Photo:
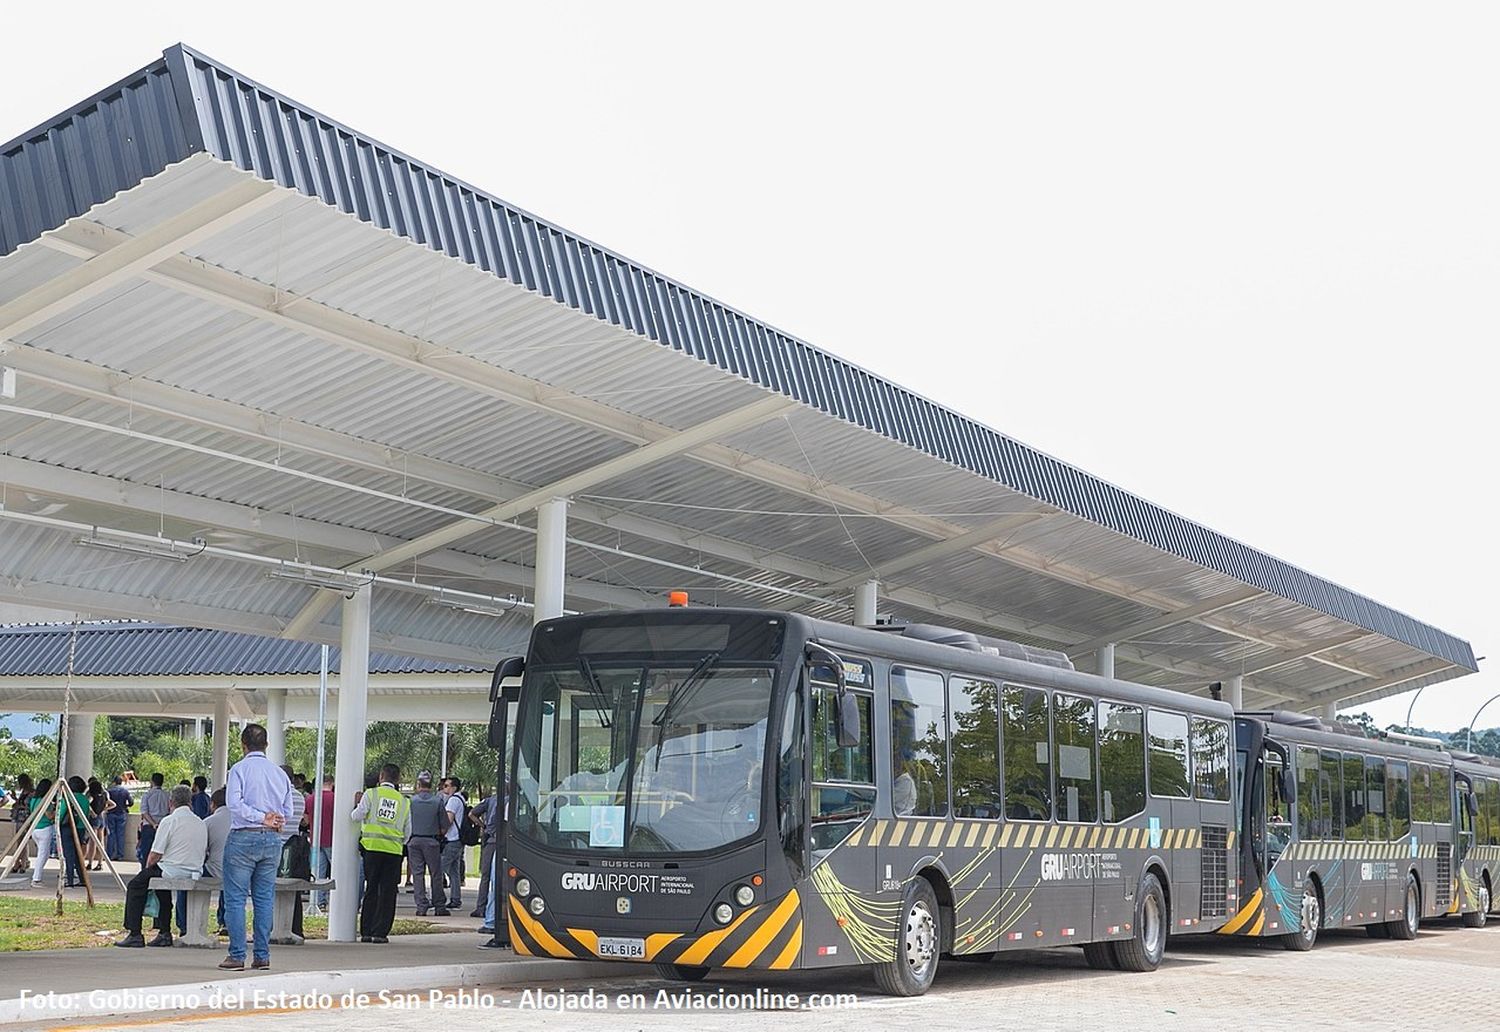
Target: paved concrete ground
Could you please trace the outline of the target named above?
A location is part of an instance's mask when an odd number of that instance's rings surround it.
[[[326,1032],[356,1032],[377,1023],[384,1032],[430,1032],[436,1022],[445,1028],[522,1027],[539,1030],[679,1028],[700,1032],[756,1029],[880,1029],[918,1025],[925,1031],[1003,1029],[1131,1032],[1245,1028],[1456,1030],[1495,1028],[1491,988],[1500,981],[1500,925],[1476,932],[1454,925],[1427,927],[1413,943],[1372,940],[1359,933],[1329,933],[1312,954],[1293,954],[1241,940],[1196,937],[1176,941],[1160,971],[1145,975],[1090,971],[1076,948],[1006,954],[988,964],[944,963],[932,992],[916,1001],[877,996],[868,973],[853,971],[781,976],[717,975],[693,987],[660,981],[646,969],[621,977],[561,964],[547,971],[544,981],[502,988],[481,981],[462,1001],[449,995],[439,1002],[403,993],[359,1007],[334,1000],[313,1018],[290,999],[282,1010],[195,1016],[131,1014],[129,1018],[67,1022],[72,1029],[170,1028],[175,1032],[294,1032],[315,1023]],[[796,1006],[766,1006],[748,1013],[694,1005],[756,993],[798,993]],[[621,994],[640,994],[642,1008],[621,1008]],[[570,973],[582,973],[592,981],[559,981]],[[64,980],[76,985],[79,974],[67,973]]]

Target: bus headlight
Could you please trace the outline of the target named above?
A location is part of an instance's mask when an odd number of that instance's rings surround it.
[[[733,908],[727,903],[720,903],[714,909],[713,915],[716,921],[721,924],[729,924],[733,918]]]
[[[514,882],[514,889],[517,894],[523,898],[529,897],[532,892],[532,888],[529,878],[521,877]]]
[[[533,915],[540,916],[545,910],[545,902],[542,897],[537,896],[530,899],[529,909]]]
[[[744,907],[750,906],[754,901],[755,896],[754,891],[749,885],[742,884],[735,889],[734,897],[737,903]]]

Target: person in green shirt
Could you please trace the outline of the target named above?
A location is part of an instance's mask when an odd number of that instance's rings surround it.
[[[62,840],[62,849],[66,870],[65,886],[70,887],[83,884],[78,846],[88,838],[86,817],[81,817],[89,812],[86,781],[77,774],[68,778],[67,786],[78,806],[71,814],[64,812],[69,808],[63,800],[59,798],[57,815],[58,833]],[[67,827],[71,819],[73,828]]]

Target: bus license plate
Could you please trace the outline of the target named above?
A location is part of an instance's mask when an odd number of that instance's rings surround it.
[[[599,937],[598,942],[598,955],[603,958],[622,959],[643,959],[645,955],[645,940],[640,938]]]

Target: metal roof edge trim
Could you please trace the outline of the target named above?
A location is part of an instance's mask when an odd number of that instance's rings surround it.
[[[795,400],[1187,561],[1472,670],[1478,669],[1468,642],[1186,519],[764,323],[505,202],[307,108],[181,43],[153,64],[115,85],[122,94],[164,72],[173,93],[173,118],[152,110],[158,131],[176,128],[180,161],[199,146],[216,158],[357,218]],[[19,226],[8,234],[7,152],[0,152],[0,257],[19,246]],[[118,107],[107,89],[54,121],[43,136],[72,125],[91,103],[104,119]],[[29,240],[134,183],[117,176],[83,207],[34,231]],[[80,130],[70,142],[87,162],[94,136]]]

